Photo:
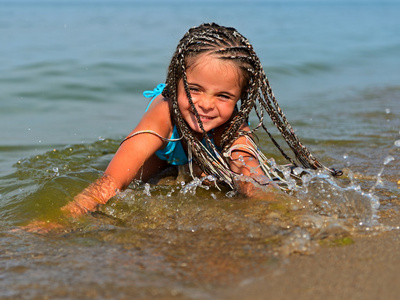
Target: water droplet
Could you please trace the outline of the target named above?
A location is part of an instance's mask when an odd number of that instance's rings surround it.
[[[376,186],[380,187],[384,186],[384,184],[381,177],[378,177],[376,182]]]
[[[104,141],[106,139],[100,136],[98,138],[99,141]]]
[[[257,170],[256,172],[257,167],[251,167],[250,169],[250,173],[253,174],[258,174]]]
[[[230,191],[226,193],[226,197],[231,198],[235,196],[237,194],[233,191]]]
[[[312,180],[312,176],[310,174],[306,174],[301,177],[303,184],[303,185],[307,186],[308,183]]]
[[[146,183],[144,187],[144,192],[147,196],[151,196],[150,189],[150,184]]]
[[[386,165],[395,159],[394,158],[393,156],[387,156],[384,161],[384,165]]]
[[[386,114],[390,114],[391,112],[392,111],[388,108],[385,109]]]
[[[400,147],[400,140],[396,140],[394,143],[394,144],[396,147]]]
[[[207,180],[211,182],[216,181],[216,178],[214,176],[210,175],[206,176],[208,177],[205,177]]]
[[[346,153],[344,154],[343,155],[343,159],[347,159],[348,158],[348,154]]]
[[[299,167],[295,167],[297,168],[293,169],[293,173],[296,175],[298,175],[302,173],[303,172],[303,168]]]

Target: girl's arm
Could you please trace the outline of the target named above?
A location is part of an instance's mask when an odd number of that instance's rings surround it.
[[[160,137],[150,133],[141,133],[133,136],[123,142],[109,164],[103,176],[75,197],[74,200],[61,209],[75,217],[83,214],[96,208],[98,204],[104,204],[120,190],[125,189],[131,182],[135,178],[147,179],[165,165],[164,162],[155,157],[154,153],[163,146],[164,142]],[[150,108],[145,114],[135,129],[130,134],[130,136],[140,131],[153,131],[165,138],[169,138],[172,132],[172,125],[170,116],[169,103],[162,96],[158,96],[153,102]],[[145,168],[141,170],[145,163]]]
[[[250,197],[260,198],[272,200],[274,197],[271,190],[277,186],[266,177],[260,166],[258,159],[254,157],[252,153],[247,150],[245,146],[252,147],[248,142],[247,138],[243,136],[235,141],[232,146],[237,148],[231,152],[230,165],[231,170],[237,174],[254,179],[254,182],[246,180],[241,180],[241,176],[235,182],[240,193]],[[239,130],[249,131],[249,125],[243,124]],[[258,184],[261,179],[262,185]]]
[[[258,159],[248,150],[245,149],[248,147],[253,147],[249,143],[245,136],[241,136],[232,144],[231,148],[236,148],[231,152],[230,163],[230,167],[233,172],[246,176],[255,177],[262,175],[265,175],[259,165]],[[251,131],[247,124],[243,124],[239,130],[242,131]]]

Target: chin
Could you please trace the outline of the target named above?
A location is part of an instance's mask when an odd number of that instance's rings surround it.
[[[189,127],[193,130],[191,131],[193,131],[197,133],[202,133],[203,132],[199,126],[196,126],[195,128],[192,126]],[[206,127],[205,130],[207,131]]]
[[[195,119],[194,121],[192,117],[190,120],[186,120],[187,125],[191,128],[191,130],[197,133],[203,133],[203,132]],[[206,132],[208,132],[213,129],[219,126],[220,125],[214,124],[216,123],[215,120],[214,120],[207,122],[203,122],[203,126]],[[216,125],[218,126],[215,126]]]
[[[197,123],[195,126],[191,125],[188,126],[191,128],[192,132],[193,131],[197,133],[203,133],[203,132],[200,127],[199,125],[198,127]],[[207,128],[209,128],[208,126],[204,126],[204,125],[203,123],[203,127],[207,133],[209,131],[212,130]]]

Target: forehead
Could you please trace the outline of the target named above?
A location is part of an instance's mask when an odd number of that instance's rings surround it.
[[[242,84],[242,75],[238,66],[234,62],[224,59],[212,54],[206,53],[197,56],[193,58],[189,58],[187,65],[187,74],[189,77],[198,76],[205,76],[211,80],[213,79],[217,81],[226,80],[230,81],[236,85],[241,86]]]

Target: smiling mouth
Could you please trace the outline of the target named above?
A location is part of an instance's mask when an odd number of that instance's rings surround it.
[[[215,117],[208,116],[199,114],[200,120],[203,121],[207,121],[215,119]],[[195,116],[193,112],[190,113],[194,115],[192,116]]]

